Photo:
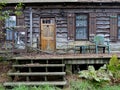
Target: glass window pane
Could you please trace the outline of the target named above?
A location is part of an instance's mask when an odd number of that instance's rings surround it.
[[[118,22],[118,26],[120,27],[120,19]]]
[[[120,14],[118,17],[118,20],[120,20]]]
[[[87,20],[76,20],[76,25],[77,27],[81,26],[82,27],[83,26],[87,26]]]
[[[11,27],[16,26],[16,16],[10,16],[10,17],[6,19],[6,27]]]
[[[6,40],[12,40],[12,34],[11,30],[6,30]]]
[[[76,39],[87,39],[87,29],[85,28],[76,28]]]
[[[16,33],[17,37],[15,41],[16,44],[15,48],[20,49],[25,49],[25,32],[18,32]]]
[[[118,15],[118,39],[120,39],[120,15]]]
[[[76,39],[87,39],[87,34],[88,30],[87,32],[88,28],[87,30],[88,25],[87,22],[88,24],[87,17],[88,19],[87,15],[77,15],[76,18]]]
[[[87,19],[87,15],[78,15],[77,14],[76,19]]]
[[[118,39],[120,39],[120,27],[118,30]]]
[[[5,20],[5,26],[8,28],[10,28],[16,26],[16,16],[11,16]],[[12,35],[13,33],[11,32],[14,32],[10,29],[7,29],[6,32],[6,40],[12,40],[13,36]]]

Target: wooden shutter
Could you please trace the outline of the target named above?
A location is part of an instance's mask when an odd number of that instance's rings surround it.
[[[23,14],[19,16],[17,16],[17,26],[23,27],[25,24],[24,19],[24,15]],[[20,27],[20,29],[21,29],[21,28]],[[22,27],[22,29],[23,29],[23,28]]]
[[[70,40],[74,40],[75,34],[75,19],[74,14],[68,14],[67,23],[68,21],[68,39]]]
[[[96,13],[90,13],[89,16],[89,36],[95,35],[96,33]]]
[[[5,29],[3,28],[4,26],[4,21],[0,20],[0,41],[1,43],[4,39],[5,41]]]
[[[118,28],[117,24],[118,26],[117,21],[117,13],[114,13],[110,14],[110,40],[112,41],[116,41],[117,39],[117,28]]]

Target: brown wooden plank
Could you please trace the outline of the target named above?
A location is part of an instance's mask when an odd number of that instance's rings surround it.
[[[55,49],[55,23],[54,18],[45,18],[41,19],[41,49],[47,51],[54,51]],[[52,20],[53,22],[54,23],[49,22],[51,23],[47,23],[47,20]]]
[[[96,34],[96,13],[90,13],[89,16],[89,33],[90,35],[95,34]]]
[[[68,83],[65,81],[44,81],[42,82],[6,82],[2,85],[7,86],[12,86],[25,85],[31,86],[32,85],[64,85]]]
[[[5,33],[5,29],[3,29],[4,25],[4,21],[2,20],[0,20],[0,42],[4,41],[5,39],[5,35],[6,37]]]
[[[8,75],[13,76],[39,76],[50,75],[48,76],[53,75],[51,76],[56,75],[65,75],[67,73],[63,72],[23,72],[17,73],[19,72],[16,72],[12,73],[8,73]]]
[[[64,64],[25,64],[21,65],[13,65],[13,67],[62,67],[66,65]]]
[[[69,60],[70,58],[70,60],[79,59],[77,60],[82,59],[95,59],[102,58],[100,59],[105,58],[111,58],[113,54],[112,53],[110,54],[77,54],[63,55],[40,55],[32,56],[28,56],[14,57],[11,59],[16,60],[24,60],[22,61],[27,60],[61,60],[65,59]],[[117,54],[119,58],[120,56],[119,52],[118,55],[116,52],[116,56]]]
[[[117,13],[111,13],[110,16],[110,37],[111,41],[117,41],[117,27],[118,29],[117,22]]]
[[[24,16],[23,14],[19,16],[17,16],[17,26],[24,26],[25,25]]]
[[[68,39],[70,40],[74,40],[75,34],[75,17],[73,13],[71,13],[67,15],[68,28]]]

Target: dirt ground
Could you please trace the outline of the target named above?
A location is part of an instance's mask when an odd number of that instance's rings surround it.
[[[0,61],[0,83],[3,83],[9,80],[11,79],[7,76],[7,72],[11,69],[11,63],[7,61]]]

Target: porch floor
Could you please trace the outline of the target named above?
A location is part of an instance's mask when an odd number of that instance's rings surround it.
[[[102,53],[104,54],[66,54],[62,55],[54,54],[47,55],[49,54],[41,54],[43,55],[39,54],[26,54],[18,56],[15,56],[11,59],[21,59],[21,60],[25,59],[23,60],[28,59],[40,59],[38,60],[42,59],[40,60],[47,59],[63,59],[67,60],[72,59],[93,59],[102,58],[100,59],[105,58],[110,58],[114,55],[117,55],[118,58],[120,58],[120,53],[116,53],[106,54]]]
[[[110,54],[66,54],[62,55],[52,54],[53,55],[44,54],[40,55],[42,54],[28,54],[19,56],[15,56],[11,59],[14,60],[33,60],[31,61],[36,60],[63,60],[63,63],[66,64],[104,64],[108,63],[110,59],[114,54],[117,55],[118,58],[120,58],[120,53],[112,53]]]

